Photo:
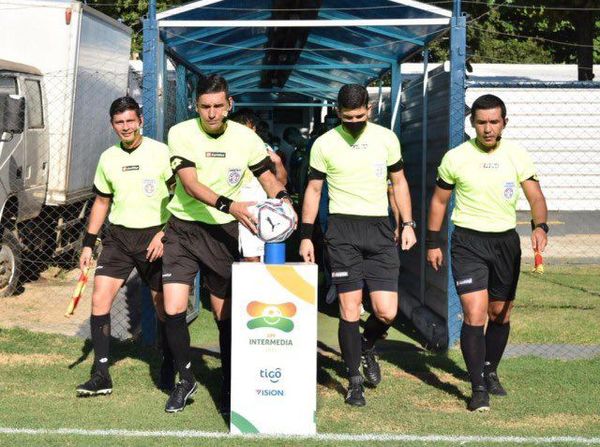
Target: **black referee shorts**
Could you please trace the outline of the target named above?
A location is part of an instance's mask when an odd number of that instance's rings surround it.
[[[379,291],[390,291],[397,292],[399,270],[400,264],[397,246],[394,239],[394,232],[388,217],[355,216],[351,215],[333,214],[328,217],[328,228],[325,236],[325,240],[331,268],[332,282],[336,285],[338,292],[343,293],[362,289],[365,282],[370,292]]]
[[[456,226],[451,238],[451,257],[452,271],[457,291],[459,295],[477,291],[487,290],[490,298],[509,301],[514,300],[520,271],[521,253],[519,236],[515,230],[498,233],[481,232]]]
[[[231,280],[232,264],[239,260],[238,239],[239,234],[237,221],[224,224],[210,224],[194,221],[185,221],[172,216],[168,222],[163,241],[164,246],[162,279],[164,284],[171,283],[178,283],[192,285],[197,272],[200,267],[205,285],[210,293],[220,298],[231,298]]]
[[[110,225],[106,235],[102,240],[102,249],[95,271],[95,275],[127,280],[132,270],[136,268],[143,281],[154,291],[162,291],[161,266],[161,258],[151,262],[146,259],[147,248],[155,235],[161,230],[162,226],[139,229],[132,229],[117,225]]]

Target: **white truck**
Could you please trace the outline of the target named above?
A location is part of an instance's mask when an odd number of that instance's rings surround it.
[[[0,19],[0,220],[3,247],[0,251],[0,296],[8,296],[16,291],[25,273],[38,270],[52,258],[67,257],[77,249],[91,202],[94,171],[101,152],[114,143],[115,137],[109,123],[108,108],[114,99],[127,93],[131,29],[117,21],[77,1],[65,0],[2,0]]]

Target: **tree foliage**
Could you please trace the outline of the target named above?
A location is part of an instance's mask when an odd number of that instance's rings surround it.
[[[132,44],[132,54],[141,53],[142,49],[142,43],[143,19],[146,18],[148,11],[148,0],[112,0],[109,2],[106,0],[87,0],[86,3],[111,17],[116,19],[125,24],[133,29]],[[183,4],[184,0],[157,0],[157,8],[158,12]]]
[[[584,78],[590,79],[592,63],[600,63],[600,11],[589,11],[590,8],[600,8],[600,0],[472,0],[463,2],[463,10],[468,16],[467,38],[471,62],[508,63],[579,63]],[[87,0],[88,4],[131,27],[134,31],[132,42],[132,53],[140,53],[142,45],[142,20],[147,14],[148,0]],[[448,35],[430,45],[432,61],[442,61],[448,59]],[[158,12],[181,4],[185,0],[157,0]],[[452,0],[440,5],[440,0],[420,0],[448,8],[452,8]],[[420,60],[420,56],[416,55],[413,61]]]
[[[474,0],[463,3],[463,10],[468,16],[467,39],[472,62],[523,63],[578,63],[580,67],[580,79],[583,70],[585,79],[590,79],[592,63],[600,63],[600,12],[592,9],[600,7],[598,0]],[[448,56],[447,38],[432,44],[431,49],[434,60],[445,60]],[[451,2],[440,6],[451,7]],[[435,0],[425,0],[438,4]]]

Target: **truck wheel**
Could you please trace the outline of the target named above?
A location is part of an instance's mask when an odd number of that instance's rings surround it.
[[[0,297],[7,297],[12,295],[17,291],[21,277],[22,269],[22,252],[20,244],[14,235],[9,230],[4,230],[2,237],[2,243],[0,251]]]

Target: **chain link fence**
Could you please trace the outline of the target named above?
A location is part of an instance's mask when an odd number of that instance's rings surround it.
[[[514,311],[516,336],[512,339],[507,352],[509,356],[531,355],[563,359],[590,358],[600,352],[596,341],[599,334],[594,322],[600,315],[597,297],[600,293],[598,278],[600,271],[600,154],[594,142],[600,124],[600,83],[560,82],[481,82],[467,81],[464,104],[449,100],[451,93],[451,78],[447,67],[437,66],[425,76],[420,75],[403,86],[401,142],[413,204],[413,213],[421,229],[426,225],[426,212],[435,185],[436,171],[442,157],[455,139],[459,143],[476,135],[470,124],[469,107],[478,96],[491,93],[506,101],[509,121],[502,137],[515,141],[528,150],[537,166],[541,186],[548,204],[550,233],[548,246],[543,255],[545,271],[543,275],[533,274],[534,256],[530,239],[531,232],[529,204],[522,193],[517,210],[517,230],[521,238],[522,252],[521,279]],[[463,316],[448,264],[438,272],[423,263],[424,251],[418,247],[402,255],[402,268],[400,276],[401,306],[403,313],[410,318],[433,347],[453,346],[460,335]],[[575,323],[567,329],[563,322],[568,320]]]
[[[488,82],[469,84],[466,93],[467,104],[471,104],[479,96],[485,93],[492,93],[502,98],[507,104],[509,122],[502,136],[517,142],[529,151],[537,167],[541,186],[546,198],[549,214],[550,238],[548,247],[544,254],[544,260],[550,264],[600,264],[600,153],[596,141],[600,126],[600,83],[556,82],[520,82],[506,83]],[[522,193],[518,206],[518,231],[521,236],[524,259],[528,263],[533,257],[529,236],[530,208]],[[471,138],[475,134],[467,119],[465,130]]]
[[[0,252],[0,296],[21,295],[31,282],[40,279],[50,269],[68,272],[78,269],[81,241],[94,198],[92,190],[94,175],[100,154],[117,141],[109,121],[109,107],[113,100],[128,92],[128,71],[98,70],[56,71],[43,74],[35,68],[20,64],[4,63],[0,68],[0,122],[1,144],[0,161],[2,245]],[[127,338],[140,332],[142,294],[139,279],[135,273],[119,294],[112,311],[112,334],[118,338]],[[64,299],[70,296],[76,284],[70,282],[65,284]],[[86,319],[82,324],[79,332],[83,335],[90,333]],[[93,271],[89,280],[89,290],[93,282]],[[54,297],[40,296],[40,299],[48,300]]]

